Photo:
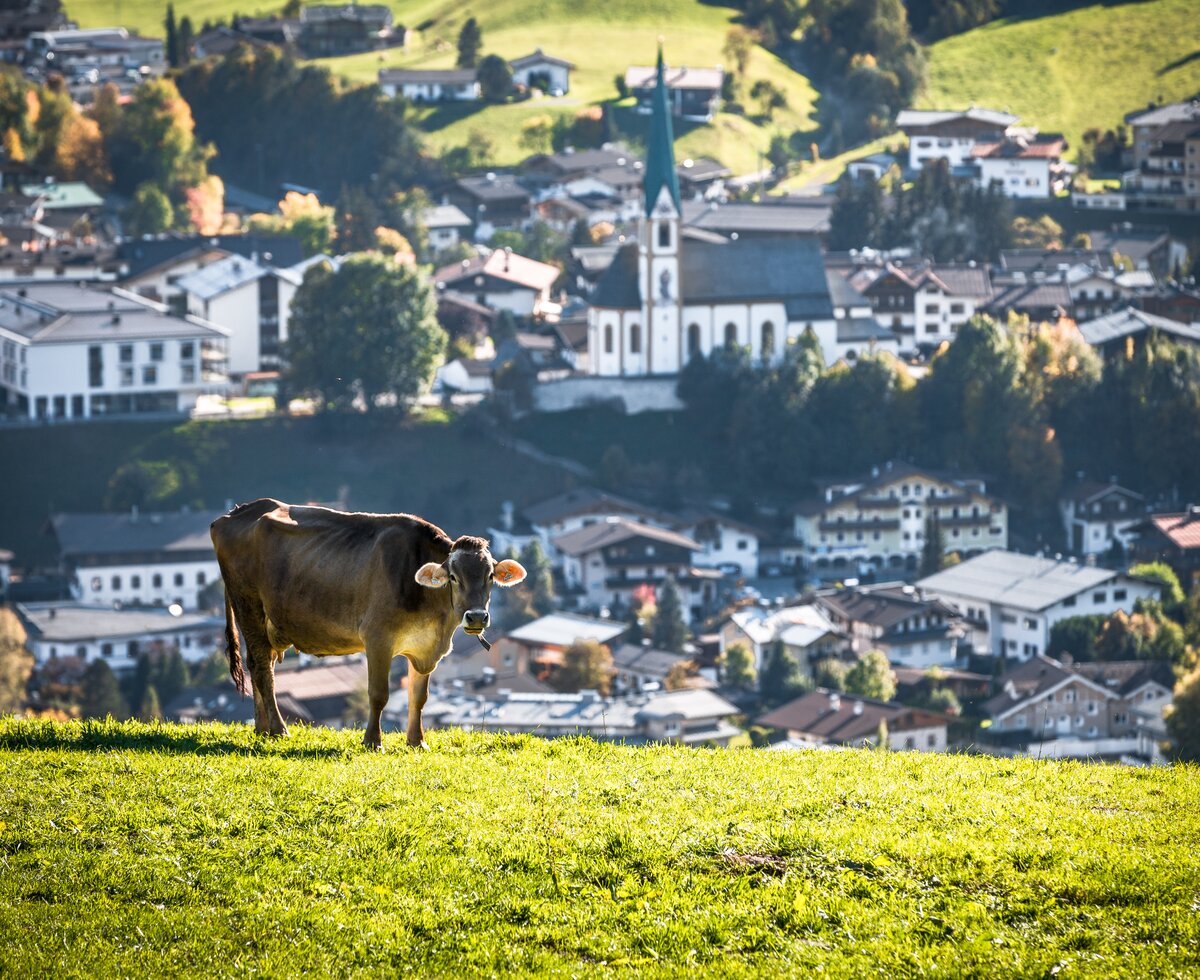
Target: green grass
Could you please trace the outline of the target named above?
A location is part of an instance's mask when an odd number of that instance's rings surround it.
[[[5,976],[543,976],[837,976],[1183,977],[1200,971],[1200,781],[1194,768],[1146,771],[1088,765],[862,752],[774,754],[758,751],[620,747],[577,741],[435,731],[428,754],[399,750],[400,736],[389,733],[382,757],[361,750],[357,733],[299,729],[285,742],[264,745],[242,728],[9,722],[0,725],[0,969]]]
[[[456,55],[455,42],[464,20],[475,15],[483,29],[485,51],[512,59],[539,48],[575,63],[568,95],[499,106],[422,108],[417,111],[418,122],[434,151],[469,143],[475,133],[485,133],[496,145],[495,166],[511,166],[530,154],[520,143],[521,124],[533,115],[573,118],[583,107],[615,100],[614,78],[632,64],[654,64],[657,38],[661,36],[669,63],[708,67],[725,61],[720,48],[737,12],[730,8],[691,0],[612,0],[605,4],[582,4],[569,0],[506,0],[474,4],[453,0],[392,0],[396,22],[411,27],[426,25],[406,48],[319,61],[336,72],[358,82],[374,82],[383,67],[453,67]],[[677,158],[715,156],[739,173],[759,169],[759,154],[765,152],[775,131],[787,135],[797,129],[816,129],[811,117],[816,94],[810,83],[765,49],[757,46],[749,64],[747,88],[759,78],[769,79],[786,92],[789,105],[768,122],[721,112],[710,126],[695,126],[677,134]],[[162,37],[164,4],[147,0],[72,0],[67,9],[84,27],[118,23]],[[244,4],[231,0],[209,0],[197,3],[176,3],[177,16],[187,12],[197,25],[207,17],[276,12],[282,4]],[[638,137],[640,122],[623,115],[621,122],[630,136]]]
[[[1008,110],[1020,116],[1023,124],[1065,133],[1071,145],[1077,145],[1085,128],[1111,128],[1121,123],[1124,115],[1144,106],[1149,100],[1176,101],[1200,93],[1200,65],[1196,0],[1149,0],[1129,3],[1097,4],[1050,16],[998,22],[937,43],[929,49],[929,81],[921,106],[931,108],[963,108],[970,104]]]
[[[351,507],[363,510],[414,512],[440,524],[452,533],[486,533],[487,524],[497,518],[501,501],[510,499],[520,506],[553,495],[566,485],[563,472],[513,454],[461,421],[446,421],[435,412],[427,421],[372,420],[361,416],[170,423],[160,422],[115,422],[0,430],[0,454],[8,473],[21,475],[5,482],[0,519],[0,546],[17,552],[19,562],[42,563],[53,561],[52,539],[42,531],[47,517],[54,511],[97,511],[101,506],[110,478],[121,464],[135,460],[164,460],[176,463],[185,486],[163,506],[185,503],[219,509],[226,504],[270,495],[290,502],[331,501],[347,486]]]

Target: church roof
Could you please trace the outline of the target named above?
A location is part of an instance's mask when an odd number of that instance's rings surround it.
[[[598,280],[592,299],[594,306],[612,309],[640,309],[641,305],[638,271],[638,247],[636,243],[627,243],[619,248],[608,267]]]
[[[657,83],[653,94],[651,127],[643,186],[645,193],[645,214],[649,217],[663,189],[667,190],[678,214],[682,211],[678,177],[675,164],[673,146],[674,139],[670,112],[667,101],[667,87],[664,80],[664,63],[660,45],[657,64]]]

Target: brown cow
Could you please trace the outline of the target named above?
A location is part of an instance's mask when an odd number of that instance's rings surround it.
[[[397,653],[410,661],[408,745],[424,748],[421,712],[427,697],[430,673],[450,648],[453,632],[461,624],[465,632],[481,637],[488,624],[491,583],[513,587],[527,575],[518,561],[494,561],[486,539],[465,536],[452,541],[441,529],[415,516],[345,513],[314,506],[291,506],[272,499],[262,499],[238,506],[212,523],[211,533],[225,586],[227,651],[232,679],[245,694],[245,680],[238,638],[239,624],[245,639],[253,689],[257,733],[278,736],[288,734],[274,695],[274,663],[289,646],[319,656],[367,652],[370,715],[363,744],[382,749],[380,715],[389,698],[390,663]]]

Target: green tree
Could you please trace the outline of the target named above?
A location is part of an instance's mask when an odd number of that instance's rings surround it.
[[[806,677],[800,664],[796,658],[780,640],[771,645],[759,677],[759,689],[764,702],[770,707],[787,702],[811,689],[811,684]]]
[[[813,665],[814,682],[816,686],[832,691],[846,691],[846,677],[850,669],[848,664],[836,658],[822,658]]]
[[[123,697],[116,678],[108,664],[103,659],[96,659],[89,664],[83,676],[81,712],[85,718],[103,718],[110,716],[116,719],[124,719],[129,717],[129,709]]]
[[[690,685],[691,679],[697,675],[697,666],[693,660],[681,660],[671,665],[664,679],[664,688],[668,691],[687,689]]]
[[[722,677],[726,685],[737,690],[753,690],[757,683],[757,673],[752,650],[744,643],[733,643],[725,650],[721,660]]]
[[[157,689],[154,685],[150,684],[145,689],[137,711],[137,717],[143,721],[161,720],[163,716],[160,700]]]
[[[26,648],[27,635],[19,619],[8,607],[0,607],[0,715],[19,711],[25,704],[27,687],[33,668],[33,659]]]
[[[882,650],[870,650],[863,654],[859,661],[850,668],[845,679],[845,689],[847,693],[882,701],[890,701],[896,693],[896,679],[886,655]]]
[[[744,27],[735,25],[727,31],[722,48],[722,54],[725,61],[730,67],[730,75],[735,77],[734,87],[734,94],[736,98],[736,90],[744,81],[755,43],[755,39],[753,33]]]
[[[945,537],[936,514],[936,505],[930,505],[925,521],[924,536],[920,557],[918,572],[919,577],[930,576],[943,569],[945,557]]]
[[[175,214],[169,197],[155,184],[147,182],[138,187],[124,216],[125,229],[129,235],[136,236],[161,234],[171,228],[175,219]]]
[[[461,68],[475,68],[482,45],[482,31],[475,17],[469,17],[464,23],[459,33],[457,44],[457,66]]]
[[[607,646],[591,640],[579,640],[566,649],[562,666],[552,675],[550,683],[558,691],[571,693],[583,690],[595,690],[604,695],[608,695],[613,671],[613,661],[611,651]]]
[[[317,396],[319,408],[349,409],[359,397],[367,410],[371,410],[380,396],[389,394],[401,408],[429,384],[448,341],[436,318],[436,304],[429,280],[409,265],[400,265],[379,255],[367,254],[344,261],[335,272],[326,264],[310,269],[295,296],[292,307],[286,374],[291,390]]]
[[[179,20],[178,31],[178,42],[180,65],[185,66],[190,62],[195,34],[193,23],[189,16],[185,15]]]
[[[154,678],[153,684],[164,703],[169,703],[180,694],[189,682],[188,668],[178,648],[173,646],[159,653],[153,674]]]
[[[952,715],[960,715],[962,711],[961,703],[951,688],[936,686],[919,700],[919,705],[930,710]]]
[[[161,506],[181,490],[183,483],[182,475],[174,463],[158,460],[137,460],[120,465],[110,478],[104,499],[104,509],[111,511],[126,511],[134,506],[145,507]]]
[[[1173,741],[1173,753],[1180,761],[1200,763],[1200,667],[1180,679],[1176,686],[1172,704],[1166,716],[1166,724]]]
[[[512,72],[507,62],[501,57],[493,53],[483,58],[479,65],[478,74],[478,80],[483,98],[488,101],[495,103],[504,102],[509,96],[512,89]]]
[[[527,576],[521,591],[527,592],[530,596],[533,608],[538,616],[548,615],[559,607],[550,563],[543,550],[539,539],[535,537],[520,552],[519,561],[526,570]],[[504,590],[505,594],[517,590]]]
[[[127,194],[149,181],[167,195],[175,207],[183,204],[185,190],[203,185],[208,177],[207,162],[216,152],[212,146],[197,142],[191,109],[171,79],[152,79],[135,88],[109,146],[116,187]]]
[[[1129,568],[1128,574],[1133,577],[1145,579],[1161,586],[1161,599],[1166,608],[1173,608],[1184,602],[1185,597],[1178,576],[1170,566],[1162,562],[1137,563]]]
[[[652,643],[658,649],[680,654],[689,637],[689,633],[683,614],[683,604],[681,592],[674,578],[667,577],[657,591],[657,607],[652,630]]]
[[[1046,249],[1063,247],[1063,227],[1047,214],[1035,219],[1019,216],[1013,219],[1013,246],[1017,248],[1037,248]]]
[[[284,235],[297,238],[300,242],[303,253],[309,257],[331,251],[336,228],[335,207],[321,204],[316,195],[289,191],[279,204],[279,214],[256,214],[251,216],[247,223],[248,231],[261,234]]]
[[[228,662],[223,651],[215,650],[202,660],[191,665],[189,672],[189,684],[193,686],[204,686],[224,683],[229,678],[229,671]]]
[[[165,32],[166,36],[165,43],[167,61],[170,67],[179,67],[182,62],[179,43],[180,39],[178,31],[173,3],[167,3],[165,19]]]
[[[1050,638],[1046,653],[1051,657],[1060,657],[1065,653],[1078,662],[1088,662],[1096,659],[1096,642],[1107,617],[1101,614],[1070,617],[1060,620],[1051,627]]]

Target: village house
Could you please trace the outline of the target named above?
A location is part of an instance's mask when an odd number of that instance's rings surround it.
[[[923,595],[914,586],[893,582],[817,592],[813,603],[824,612],[839,632],[849,637],[851,650],[858,656],[874,648],[883,651],[892,663],[916,668],[953,667],[960,663],[962,655],[958,645],[969,640],[969,631],[958,612],[943,601]]]
[[[381,91],[390,98],[401,97],[413,102],[475,101],[481,98],[481,89],[475,68],[455,69],[414,69],[386,68],[379,71],[378,78]]]
[[[426,229],[430,250],[435,253],[441,252],[458,244],[468,233],[473,223],[461,209],[453,205],[437,205],[421,211],[420,220]]]
[[[27,645],[39,667],[58,657],[78,657],[83,663],[101,659],[115,671],[133,670],[139,654],[176,649],[186,661],[197,663],[210,656],[223,636],[224,618],[205,612],[183,612],[177,615],[164,608],[103,608],[72,602],[19,603],[15,609],[28,635]]]
[[[690,68],[686,66],[666,69],[662,64],[661,55],[658,69],[651,66],[631,66],[625,71],[624,84],[636,101],[637,111],[644,114],[651,114],[656,104],[655,94],[660,84],[668,94],[664,102],[672,115],[688,121],[710,122],[719,107],[725,72],[720,67],[708,68]]]
[[[537,88],[552,96],[562,96],[570,91],[570,73],[575,67],[571,62],[545,54],[540,47],[532,53],[515,59],[509,62],[514,84],[530,89]]]
[[[569,147],[559,152],[536,154],[526,159],[521,165],[522,180],[541,198],[566,194],[587,194],[587,188],[580,183],[588,178],[594,178],[613,192],[623,195],[631,184],[635,189],[640,183],[644,166],[641,160],[623,146],[607,144],[599,148],[574,149]]]
[[[692,658],[685,654],[678,654],[653,648],[647,639],[640,643],[623,643],[612,647],[614,692],[618,694],[637,694],[652,690],[664,690],[667,676],[673,669],[691,662]]]
[[[454,204],[473,221],[475,240],[486,241],[500,228],[521,228],[530,220],[531,194],[511,175],[489,172],[483,175],[459,178],[445,190],[443,203]]]
[[[508,632],[496,640],[491,651],[487,653],[488,665],[498,674],[531,675],[540,680],[546,680],[562,665],[565,651],[576,642],[590,641],[605,645],[614,644],[630,630],[629,624],[609,619],[600,619],[567,612],[559,612],[543,616]]]
[[[199,608],[201,595],[220,575],[208,528],[221,513],[214,511],[140,512],[136,507],[131,512],[98,514],[62,513],[52,515],[48,526],[57,543],[60,569],[70,580],[72,595],[79,601],[93,606],[131,605],[160,606],[176,603],[189,610]]]
[[[1100,556],[1118,550],[1122,556],[1128,553],[1135,539],[1135,528],[1146,518],[1147,510],[1145,498],[1139,493],[1111,482],[1081,481],[1060,498],[1059,503],[1069,550],[1079,556]]]
[[[718,646],[722,655],[737,643],[743,645],[751,651],[755,668],[760,671],[765,667],[773,646],[781,642],[806,676],[811,676],[813,662],[830,657],[841,657],[848,649],[847,638],[833,623],[822,608],[812,603],[776,608],[748,605],[736,610],[721,625],[718,632]]]
[[[153,68],[165,67],[166,62],[164,40],[133,35],[123,27],[36,31],[29,34],[25,43],[25,64],[61,71],[76,65],[85,65],[89,67],[118,67],[124,69],[135,69],[145,66]]]
[[[586,736],[601,741],[617,741],[627,744],[663,743],[724,746],[742,731],[731,722],[740,710],[713,692],[703,689],[646,694],[625,698],[603,698],[593,690],[571,694],[525,694],[501,692],[487,698],[464,695],[431,696],[423,711],[427,727],[454,727],[469,731],[496,731],[531,734],[544,738]],[[385,709],[395,713],[397,726],[403,721],[398,709]]]
[[[903,110],[897,115],[896,126],[908,139],[908,169],[915,172],[932,160],[945,159],[952,169],[972,164],[972,150],[979,143],[993,143],[1006,138],[1018,121],[1018,117],[1006,112],[982,108],[972,107],[966,110]]]
[[[679,533],[615,517],[609,518],[555,538],[552,544],[563,557],[563,576],[569,593],[573,593],[582,604],[598,608],[613,605],[635,605],[635,594],[657,589],[669,578],[675,581],[681,593],[684,619],[689,622],[715,601],[722,574],[719,570],[696,567],[694,555],[702,549],[697,542]]]
[[[935,518],[943,535],[945,552],[971,555],[990,549],[1008,547],[1008,517],[1005,502],[987,494],[983,479],[938,473],[895,461],[855,481],[829,482],[819,498],[800,502],[794,509],[794,537],[800,543],[797,556],[802,567],[819,570],[873,565],[880,568],[914,568],[924,545],[927,519]]]
[[[857,747],[877,745],[881,732],[885,734],[890,749],[896,751],[944,752],[947,748],[947,732],[948,720],[945,716],[931,711],[834,692],[818,688],[759,717],[755,724],[783,731],[796,746],[838,746]]]
[[[1009,670],[996,681],[1000,691],[981,706],[990,723],[980,748],[1003,754],[1026,754],[1041,758],[1109,758],[1143,764],[1162,760],[1156,743],[1166,733],[1162,724],[1163,710],[1172,702],[1175,679],[1169,663],[1162,661],[1141,661],[1065,664],[1045,656],[1038,656]]]
[[[461,357],[447,362],[437,369],[433,391],[453,394],[486,395],[493,391],[493,382],[492,378],[493,360]]]
[[[1160,587],[1155,583],[1101,568],[993,549],[917,581],[917,587],[944,600],[968,622],[978,635],[986,633],[986,643],[981,645],[994,656],[1023,661],[1046,653],[1053,625],[1062,620],[1079,615],[1110,615],[1119,610],[1130,611],[1138,599],[1159,599]]]
[[[175,314],[182,315],[187,311],[187,298],[179,286],[179,280],[186,276],[222,259],[230,257],[233,253],[223,248],[201,243],[178,254],[173,254],[147,266],[140,265],[135,273],[127,274],[121,281],[121,288],[155,302],[166,304]]]
[[[507,249],[495,249],[485,257],[477,256],[441,267],[432,275],[436,289],[454,291],[474,298],[476,302],[496,310],[506,310],[518,316],[530,317],[542,314],[551,301],[551,290],[560,273],[557,267],[522,256]]]
[[[1109,314],[1127,305],[1138,292],[1130,278],[1136,273],[1126,273],[1111,269],[1099,269],[1084,265],[1069,268],[1062,274],[1068,287],[1075,318],[1081,322]]]
[[[1065,188],[1075,167],[1063,161],[1062,157],[1068,147],[1063,135],[1046,133],[1034,136],[1014,135],[992,142],[978,141],[971,149],[971,160],[978,173],[976,183],[985,189],[993,184],[999,185],[1007,196],[1017,198],[1049,198]]]
[[[1122,185],[1128,207],[1163,207],[1183,211],[1200,210],[1200,102],[1192,101],[1156,107],[1126,115],[1126,121],[1132,129],[1134,169],[1123,176]]]
[[[1190,591],[1200,580],[1200,505],[1190,505],[1183,513],[1153,514],[1130,530],[1134,534],[1133,557],[1136,562],[1165,562],[1176,572],[1185,590]]]
[[[402,26],[394,26],[391,8],[382,4],[360,4],[355,2],[340,4],[304,4],[300,10],[299,42],[305,56],[311,58],[339,56],[364,52],[404,43],[406,32]]]
[[[973,265],[927,265],[905,266],[889,261],[880,265],[864,264],[851,269],[847,281],[850,287],[865,298],[879,326],[887,328],[896,335],[901,352],[913,352],[920,346],[935,347],[944,342],[953,342],[959,329],[992,298],[992,286],[986,268]]]
[[[1026,316],[1033,322],[1045,322],[1054,323],[1062,319],[1071,317],[1073,308],[1070,289],[1066,282],[1060,281],[1036,281],[1012,284],[998,289],[981,310],[1004,323],[1011,314]]]
[[[1084,340],[1099,351],[1108,360],[1120,359],[1127,360],[1150,338],[1160,336],[1179,344],[1200,348],[1200,322],[1192,324],[1184,323],[1129,307],[1106,315],[1079,323],[1078,328]]]
[[[677,164],[676,168],[682,194],[685,199],[715,199],[723,195],[725,180],[732,176],[732,171],[719,161],[706,157],[693,159],[687,158]]]
[[[729,516],[703,508],[685,507],[676,516],[671,528],[696,541],[701,549],[694,557],[697,566],[721,569],[729,573],[746,577],[758,576],[760,530]]]
[[[225,371],[228,330],[194,317],[173,316],[166,307],[121,290],[80,284],[36,283],[0,288],[0,415],[41,421],[74,420],[103,416],[149,414],[187,414],[201,393],[223,391],[228,383]]]

